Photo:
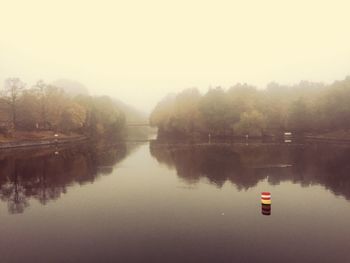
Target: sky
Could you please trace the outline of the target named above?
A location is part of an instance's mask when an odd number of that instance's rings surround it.
[[[19,77],[30,86],[40,79],[51,82],[61,78],[71,79],[82,83],[87,86],[92,95],[109,95],[132,105],[145,112],[150,112],[158,101],[169,93],[175,93],[187,88],[196,87],[203,93],[210,87],[220,86],[227,88],[238,82],[251,84],[263,89],[271,80],[283,84],[292,84],[304,80],[330,83],[350,75],[350,36],[349,32],[350,18],[350,1],[330,0],[293,0],[289,1],[279,0],[202,1],[192,0],[142,0],[138,1],[132,0],[122,1],[54,0],[8,1],[0,0],[0,86],[7,77]]]

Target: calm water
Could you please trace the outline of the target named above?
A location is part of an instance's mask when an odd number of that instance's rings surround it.
[[[174,145],[151,142],[151,144],[130,144],[101,149],[83,146],[67,149],[48,148],[39,150],[0,152],[0,262],[258,262],[350,262],[350,148],[340,145],[239,144],[227,145]],[[272,195],[271,215],[263,215],[259,197],[262,191],[270,191]]]

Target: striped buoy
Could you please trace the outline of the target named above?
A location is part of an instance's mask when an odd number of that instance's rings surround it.
[[[270,205],[271,203],[271,193],[269,192],[262,192],[261,195],[261,203],[264,204]]]

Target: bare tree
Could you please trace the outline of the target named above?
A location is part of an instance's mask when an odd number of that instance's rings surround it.
[[[34,87],[37,91],[40,105],[40,113],[41,128],[42,128],[46,129],[48,126],[48,105],[47,90],[48,86],[44,81],[40,80],[39,80]]]
[[[12,128],[16,129],[17,127],[17,120],[18,100],[20,95],[24,89],[25,88],[25,84],[18,78],[10,78],[5,81],[5,85],[1,95],[2,95],[2,102],[3,102],[8,105],[7,106],[10,117],[12,124]]]

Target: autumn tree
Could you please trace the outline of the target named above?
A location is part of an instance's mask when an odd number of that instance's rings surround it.
[[[79,95],[74,100],[76,104],[81,106],[84,109],[85,113],[80,116],[80,120],[85,119],[82,123],[82,131],[89,136],[94,138],[103,137],[117,138],[123,136],[125,125],[125,115],[113,101],[113,100],[106,96],[98,97],[92,97],[84,95]]]
[[[80,105],[76,103],[71,102],[63,111],[60,119],[59,126],[62,131],[66,132],[75,131],[79,131],[79,129],[83,128],[85,119],[86,119],[86,109]]]
[[[150,116],[150,125],[158,127],[158,134],[163,134],[167,133],[172,130],[171,127],[172,116],[174,111],[175,104],[175,100],[176,96],[172,95],[168,95],[159,102],[156,106],[152,112]]]

